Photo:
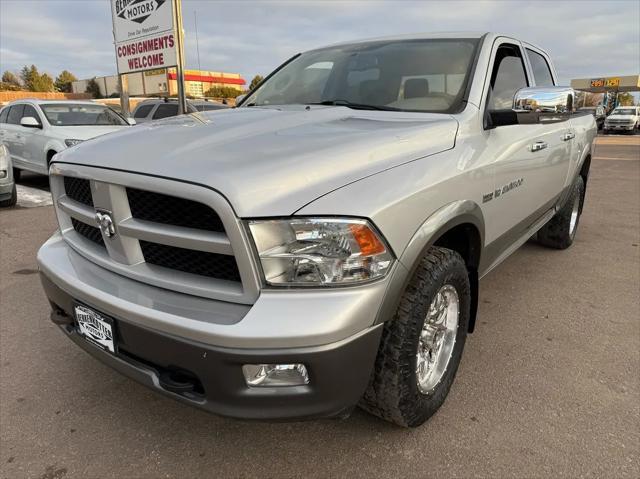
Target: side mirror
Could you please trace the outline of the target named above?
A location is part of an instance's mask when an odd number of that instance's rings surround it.
[[[33,117],[23,117],[20,122],[21,126],[29,128],[36,128],[41,129],[42,127],[41,123],[35,118]]]
[[[569,87],[534,87],[530,88],[522,88],[515,93],[512,110],[496,110],[488,112],[487,128],[519,124],[542,124],[566,121],[573,113],[575,106],[575,91]]]
[[[235,98],[235,105],[238,106],[239,104],[246,96],[245,94],[241,94]]]
[[[136,125],[137,123],[135,119],[129,117],[127,118],[126,119],[127,123],[132,126]]]

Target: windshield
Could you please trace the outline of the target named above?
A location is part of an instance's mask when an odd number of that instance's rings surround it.
[[[612,115],[635,115],[636,113],[635,109],[617,109],[612,112]]]
[[[52,104],[40,105],[47,119],[52,126],[68,126],[127,125],[126,121],[111,109],[101,105],[75,104],[64,104]]]
[[[340,104],[356,108],[370,106],[393,110],[450,113],[460,110],[463,102],[471,66],[478,43],[478,39],[429,39],[382,42],[372,42],[326,48],[305,53],[297,57],[274,74],[256,91],[244,101],[242,106],[255,106],[301,104]]]

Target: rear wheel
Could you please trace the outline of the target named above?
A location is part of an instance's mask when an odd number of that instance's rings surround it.
[[[581,176],[578,176],[574,182],[572,190],[570,195],[563,206],[549,222],[538,231],[537,237],[539,242],[546,246],[557,249],[566,249],[572,244],[575,238],[581,213],[584,196],[584,182]]]
[[[394,318],[385,324],[380,347],[370,383],[361,403],[362,408],[381,418],[405,427],[419,426],[435,413],[444,402],[456,374],[466,339],[470,312],[470,285],[465,262],[459,254],[448,249],[433,246],[421,261],[413,277],[404,292]]]

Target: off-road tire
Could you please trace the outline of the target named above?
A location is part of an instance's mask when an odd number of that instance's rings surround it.
[[[539,243],[550,248],[561,249],[565,249],[572,245],[575,238],[578,228],[584,200],[584,182],[581,176],[578,176],[574,182],[571,193],[560,210],[538,231],[537,238]],[[576,196],[579,198],[580,205],[576,222],[572,232],[570,227],[571,217]]]
[[[405,427],[415,427],[421,425],[438,410],[445,400],[456,374],[464,346],[468,328],[470,312],[470,286],[468,274],[463,258],[456,252],[446,248],[432,247],[421,260],[419,265],[403,294],[393,319],[387,322],[384,326],[380,345],[371,379],[360,405],[365,410],[383,419]],[[429,395],[421,393],[418,388],[416,372],[416,356],[420,334],[430,305],[437,292],[445,283],[455,287],[459,300],[459,315],[455,346],[443,377]]]
[[[2,201],[0,201],[0,207],[11,207],[16,205],[17,201],[17,189],[15,184],[14,184],[11,197],[9,199]]]

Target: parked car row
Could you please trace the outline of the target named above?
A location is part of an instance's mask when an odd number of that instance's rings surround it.
[[[19,179],[21,170],[47,175],[49,164],[54,155],[69,147],[95,137],[129,127],[136,122],[127,120],[108,107],[90,102],[73,102],[29,99],[12,102],[0,110],[0,140],[8,149],[12,160],[15,179]]]
[[[633,132],[640,129],[640,106],[620,106],[616,108],[607,116],[605,109],[603,105],[589,106],[579,108],[580,111],[591,113],[594,117],[599,131],[602,130],[604,134],[617,131],[622,132]]]
[[[8,149],[13,165],[12,177],[18,180],[22,170],[46,175],[53,156],[65,149],[87,140],[137,124],[178,115],[178,102],[173,100],[153,99],[138,104],[133,113],[133,118],[127,119],[110,107],[86,101],[79,102],[28,99],[12,102],[0,110],[0,142]],[[188,101],[188,112],[193,113],[228,108],[225,104],[212,101]]]

